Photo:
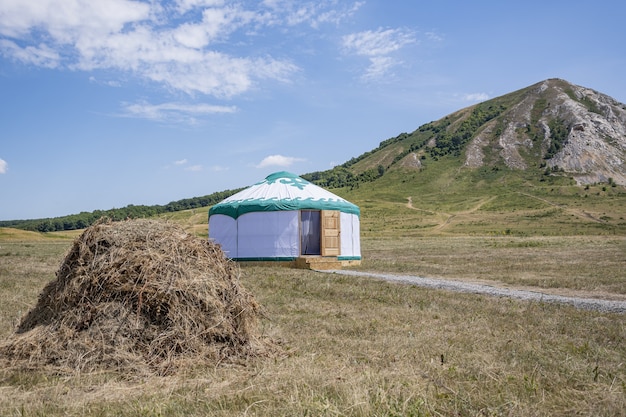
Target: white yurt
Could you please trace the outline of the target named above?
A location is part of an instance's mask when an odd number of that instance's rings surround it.
[[[358,206],[294,174],[287,172],[277,172],[267,176],[264,180],[241,191],[213,206],[209,211],[209,238],[220,244],[228,258],[239,261],[272,261],[293,262],[305,258],[331,258],[342,265],[360,263],[360,210]]]

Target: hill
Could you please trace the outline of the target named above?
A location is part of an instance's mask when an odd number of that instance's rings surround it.
[[[329,188],[344,187],[337,193],[365,207],[363,233],[387,234],[436,232],[469,233],[520,233],[543,234],[625,233],[624,208],[626,177],[626,106],[601,93],[557,79],[550,79],[500,97],[460,110],[441,119],[424,125],[415,130],[381,142],[379,147],[330,170],[305,174],[304,178]]]
[[[626,185],[626,106],[606,95],[559,79],[549,79],[520,90],[462,109],[439,120],[424,125],[411,133],[404,133],[381,142],[379,147],[328,171],[311,173],[303,177],[326,186],[340,185],[351,186],[358,182],[380,176],[389,169],[410,168],[419,169],[446,156],[460,159],[463,168],[474,169],[484,167],[522,171],[541,169],[544,173],[571,177],[580,185],[602,183]]]

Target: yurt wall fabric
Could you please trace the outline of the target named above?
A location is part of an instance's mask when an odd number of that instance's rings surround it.
[[[238,258],[238,253],[237,249],[238,245],[237,220],[231,217],[224,215],[214,215],[209,217],[209,231],[210,229],[209,237],[220,244],[227,257],[232,258]]]
[[[259,212],[247,213],[237,218],[238,228],[238,244],[237,259],[262,259],[266,258],[283,259],[292,259],[299,256],[299,222],[298,211],[276,211],[274,212]]]
[[[302,231],[312,225],[311,218],[322,210],[332,210],[340,212],[340,258],[345,259],[360,259],[360,238],[359,233],[360,209],[355,205],[342,198],[295,175],[287,172],[278,172],[270,175],[264,180],[235,194],[212,207],[209,211],[209,238],[220,244],[228,257],[238,260],[292,260],[302,255],[311,248],[315,252],[315,244],[302,246],[306,239]]]

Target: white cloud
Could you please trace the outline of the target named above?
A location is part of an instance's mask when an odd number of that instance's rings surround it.
[[[428,40],[435,42],[442,42],[444,39],[444,37],[435,32],[426,32],[425,34]]]
[[[365,2],[358,1],[348,6],[343,10],[330,10],[319,14],[313,22],[312,26],[316,28],[323,23],[332,23],[338,25],[344,20],[349,17],[353,15]]]
[[[370,66],[366,70],[362,77],[363,80],[376,80],[381,78],[388,73],[391,68],[398,64],[398,62],[391,58],[386,56],[377,56],[369,58],[370,62]]]
[[[293,163],[297,162],[306,161],[303,158],[291,157],[280,155],[270,155],[263,159],[256,167],[259,168],[263,168],[271,166],[275,166],[288,167],[292,165]]]
[[[143,118],[157,121],[172,122],[195,124],[198,123],[198,117],[219,113],[233,113],[237,111],[236,106],[224,106],[205,104],[164,103],[160,104],[153,104],[142,102],[141,103],[129,104],[124,105],[125,116],[132,117]]]
[[[58,44],[71,44],[87,37],[100,36],[122,31],[125,25],[149,18],[151,13],[150,5],[143,2],[127,0],[108,0],[104,2],[96,2],[89,0],[40,0],[34,1],[12,0],[3,0],[0,4],[0,34],[15,38],[25,37],[40,29],[45,32]]]
[[[370,63],[362,78],[365,80],[371,80],[380,79],[384,76],[389,73],[390,69],[402,63],[399,59],[392,57],[393,54],[409,44],[417,43],[417,40],[413,32],[405,29],[390,29],[384,30],[381,28],[375,31],[364,31],[347,35],[342,38],[342,43],[344,50],[348,53],[357,55],[367,57]]]
[[[184,13],[195,8],[204,7],[212,7],[221,6],[224,4],[224,0],[176,0],[177,8],[180,13]]]
[[[198,172],[203,170],[203,169],[202,165],[191,165],[193,166],[186,167],[185,170],[188,171]]]
[[[323,24],[329,23],[337,25],[354,14],[365,2],[361,1],[357,1],[346,4],[339,4],[335,1],[309,1],[309,2],[289,0],[264,0],[262,4],[274,12],[273,24],[278,15],[283,16],[285,23],[289,26],[295,26],[301,24],[307,24],[311,27],[317,29]]]
[[[415,36],[413,32],[401,29],[390,29],[384,30],[380,28],[376,31],[367,31],[350,34],[343,37],[343,46],[347,49],[352,51],[358,55],[371,56],[382,56],[398,50],[408,44],[416,42]]]
[[[277,60],[267,57],[238,58],[213,50],[193,48],[179,43],[171,33],[156,33],[145,27],[141,27],[130,33],[119,33],[97,42],[83,47],[81,59],[75,66],[81,70],[108,69],[116,69],[131,72],[143,78],[189,94],[199,93],[221,98],[228,98],[244,93],[253,87],[255,80],[264,79],[287,80],[290,75],[298,70],[297,66],[285,60]]]
[[[281,29],[302,23],[314,27],[331,23],[337,24],[357,11],[364,2],[358,1],[344,4],[333,1],[298,2],[290,0],[268,0],[264,2],[246,2],[232,3],[221,0],[153,0],[149,1],[121,0],[94,1],[90,0],[3,0],[0,4],[0,53],[24,64],[50,68],[90,71],[95,70],[110,70],[132,75],[190,95],[201,94],[221,98],[229,98],[245,93],[264,80],[289,81],[300,68],[288,59],[273,57],[254,49],[237,54],[233,45],[250,45],[252,36],[264,27]]]
[[[469,93],[471,94],[466,94],[463,96],[463,100],[466,101],[478,102],[487,100],[490,98],[488,94],[484,93]]]
[[[166,34],[171,33],[172,37],[180,44],[185,47],[196,49],[200,49],[208,45],[214,41],[226,37],[240,28],[261,18],[254,13],[242,9],[236,6],[229,6],[227,7],[207,7],[202,10],[202,20],[198,22],[192,21],[187,21],[174,28],[169,31],[165,31]],[[212,6],[222,6],[216,4]]]
[[[8,170],[8,166],[7,162],[2,159],[0,159],[0,174],[3,174],[7,172]]]
[[[120,87],[122,86],[121,82],[120,82],[116,80],[100,80],[93,76],[90,76],[89,79],[90,82],[108,86],[113,87]]]
[[[41,44],[37,46],[27,46],[22,48],[14,42],[4,39],[0,39],[0,54],[14,59],[25,64],[29,64],[46,68],[57,68],[61,59],[59,54],[45,44]]]
[[[203,170],[203,166],[199,164],[187,166],[188,162],[188,161],[185,157],[184,159],[176,160],[173,163],[174,166],[180,167],[186,171],[191,171],[196,172],[201,171]],[[168,166],[166,166],[166,168],[171,168]]]

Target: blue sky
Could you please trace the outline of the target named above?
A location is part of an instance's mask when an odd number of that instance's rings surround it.
[[[0,220],[43,218],[141,204],[160,204],[253,184],[274,171],[288,170],[297,174],[329,169],[378,146],[379,142],[473,104],[523,88],[548,78],[559,78],[594,89],[626,103],[626,24],[626,3],[619,1],[522,1],[278,0],[106,0],[1,0],[0,5]]]

